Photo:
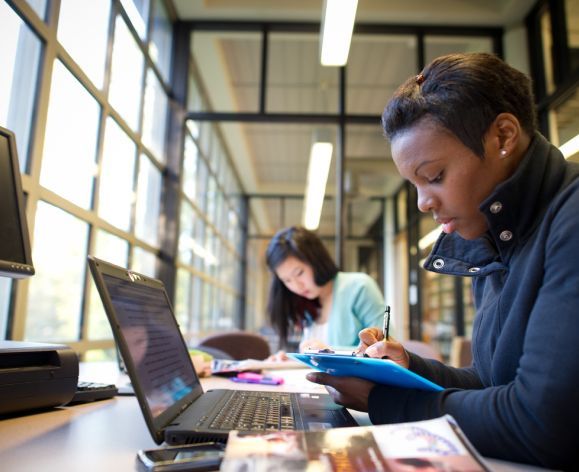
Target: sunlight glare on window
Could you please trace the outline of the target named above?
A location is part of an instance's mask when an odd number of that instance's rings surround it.
[[[42,46],[40,40],[25,24],[6,2],[0,2],[0,53],[0,125],[11,130],[15,134],[21,172],[25,172],[27,162],[38,78],[38,71]]]
[[[103,82],[110,10],[110,2],[96,1],[92,2],[73,0],[61,0],[58,25],[57,37],[59,41],[97,87],[102,88]]]
[[[64,66],[59,60],[54,65],[40,179],[41,185],[83,208],[90,208],[94,176],[96,143],[100,108],[95,100],[70,72]]]
[[[161,85],[152,69],[148,69],[146,81],[144,110],[143,117],[143,131],[142,136],[143,142],[153,153],[160,162],[165,162],[164,147],[165,142],[166,120],[168,108],[168,99]]]
[[[8,321],[8,317],[10,302],[10,295],[12,284],[13,279],[5,277],[0,277],[0,339],[3,339],[4,333],[6,333]]]
[[[188,198],[192,201],[194,201],[196,194],[196,187],[197,171],[199,155],[197,146],[191,137],[187,135],[185,139],[185,145],[183,165],[183,172],[182,181],[183,191]]]
[[[2,28],[0,28],[0,41],[3,46],[0,49],[0,65],[2,72],[0,75],[0,125],[7,126],[8,111],[9,107],[18,47],[19,33],[22,27],[22,22],[10,7],[4,1],[0,5],[0,16],[2,23]]]
[[[116,20],[115,35],[113,47],[113,52],[109,100],[121,116],[133,130],[138,130],[139,118],[142,82],[143,66],[144,61],[142,53],[121,16],[119,15]]]
[[[96,257],[122,267],[127,267],[128,251],[128,242],[110,233],[100,230],[96,232],[94,247],[92,254]],[[88,337],[91,339],[112,339],[112,333],[108,319],[105,314],[101,299],[91,277],[88,307]]]
[[[133,250],[133,255],[131,267],[131,270],[135,271],[142,274],[147,275],[151,277],[156,277],[156,255],[139,247],[135,247]]]
[[[149,4],[149,0],[121,0],[121,4],[125,10],[133,26],[141,38],[145,39],[147,31],[146,20],[148,16]]]
[[[161,173],[157,167],[152,164],[149,158],[145,155],[141,155],[139,171],[137,195],[136,215],[135,230],[136,236],[156,248],[159,244],[159,227],[163,225],[159,220],[162,182]]]
[[[46,342],[76,341],[79,336],[80,317],[82,304],[82,295],[86,270],[86,256],[88,232],[88,225],[65,211],[40,201],[37,208],[33,242],[33,257],[36,273],[29,281],[28,304],[28,312],[26,318],[25,339],[29,341]]]
[[[109,117],[106,123],[103,155],[101,167],[101,171],[98,206],[98,212],[101,217],[120,229],[126,231],[130,230],[130,221],[132,208],[134,201],[134,178],[136,155],[136,146],[114,120]]]
[[[165,6],[165,0],[156,0],[154,5],[153,26],[152,24],[151,41],[149,47],[150,56],[158,67],[164,80],[168,83],[170,76],[171,56],[173,32],[170,18]]]

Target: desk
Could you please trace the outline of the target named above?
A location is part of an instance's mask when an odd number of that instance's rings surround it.
[[[137,450],[158,447],[151,438],[135,397],[119,397],[112,399],[69,407],[63,407],[39,413],[0,420],[0,469],[11,472],[35,472],[40,471],[53,472],[90,472],[95,471],[122,472],[135,470],[135,455]],[[306,370],[275,371],[287,380],[282,387],[284,391],[326,392],[323,387],[308,382],[304,377]],[[111,365],[94,365],[89,369],[81,365],[80,379],[115,383],[124,381]],[[248,384],[235,384],[226,378],[210,377],[202,380],[204,389],[221,388],[230,388],[254,390],[275,390],[272,386]],[[502,472],[536,472],[544,469],[489,460],[489,464],[494,470]],[[359,424],[369,424],[366,414],[353,412]]]

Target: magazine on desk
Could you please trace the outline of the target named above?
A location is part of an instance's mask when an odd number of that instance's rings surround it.
[[[418,471],[435,471],[488,472],[489,468],[464,435],[452,417],[447,415],[433,420],[396,424],[332,429],[320,431],[280,431],[256,434],[234,431],[230,433],[224,458],[220,470],[227,472],[261,472],[282,470],[316,472],[338,472],[348,471],[363,472],[388,471],[395,472]]]

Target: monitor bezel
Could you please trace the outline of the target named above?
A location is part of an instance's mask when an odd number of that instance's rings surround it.
[[[23,249],[24,262],[18,261],[12,261],[0,259],[0,276],[5,276],[13,278],[22,278],[34,275],[35,271],[32,260],[30,239],[29,235],[23,191],[22,189],[21,176],[17,151],[15,134],[11,131],[0,126],[0,134],[7,138],[9,158],[9,165],[12,172],[13,189],[16,194],[15,197],[17,209],[16,215],[19,220],[19,228]]]

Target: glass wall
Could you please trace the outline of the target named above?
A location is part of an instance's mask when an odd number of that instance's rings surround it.
[[[171,102],[173,19],[163,0],[131,0],[92,2],[30,2],[32,9],[0,0],[0,36],[4,45],[0,53],[0,125],[16,132],[24,183],[36,275],[25,282],[0,281],[0,326],[2,337],[42,342],[64,342],[77,349],[88,360],[114,357],[112,334],[94,283],[88,273],[86,261],[88,254],[154,277],[164,276],[170,293],[174,288],[176,315],[184,332],[192,340],[216,329],[232,329],[240,324],[243,231],[246,220],[241,186],[217,127],[206,123],[188,123],[181,157],[166,146],[170,126],[181,127],[172,114],[188,105]],[[208,110],[210,104],[195,76],[191,75],[188,103]],[[46,25],[43,19],[55,17],[55,24]],[[160,260],[169,261],[168,274]],[[58,7],[58,16],[46,9]],[[178,218],[166,211],[178,211]]]
[[[240,311],[245,295],[243,291],[241,275],[244,258],[243,236],[247,219],[241,185],[232,165],[228,150],[223,140],[220,127],[215,123],[188,121],[186,126],[180,192],[180,228],[178,242],[178,274],[176,311],[178,319],[187,324],[192,344],[215,330],[234,330],[241,325]],[[194,111],[207,110],[212,107],[192,64],[189,77],[189,103]]]
[[[579,4],[572,0],[559,0],[551,2],[538,2],[536,9],[530,14],[528,22],[531,26],[531,37],[536,45],[531,56],[534,76],[535,91],[539,105],[539,119],[541,130],[554,144],[558,145],[566,158],[575,161],[579,161],[579,56]]]
[[[380,116],[386,103],[398,85],[417,72],[421,64],[440,54],[467,51],[492,51],[502,32],[497,28],[461,28],[435,28],[393,28],[386,25],[359,25],[353,37],[348,62],[344,69],[320,66],[318,54],[319,31],[310,25],[248,24],[239,32],[240,25],[232,20],[230,32],[226,21],[212,31],[209,23],[191,32],[192,69],[187,107],[192,114],[187,141],[184,174],[201,176],[195,181],[190,177],[183,185],[183,192],[190,199],[197,193],[212,195],[214,187],[207,159],[214,151],[215,141],[229,148],[247,186],[254,189],[248,197],[249,216],[256,218],[249,225],[247,252],[245,256],[246,284],[246,327],[258,329],[266,323],[266,304],[270,275],[265,265],[264,251],[270,238],[278,229],[302,223],[303,196],[313,135],[321,128],[330,134],[334,149],[318,233],[323,238],[343,270],[368,272],[384,287],[384,257],[385,197],[397,191],[401,184],[380,126]],[[182,205],[181,217],[186,243],[180,243],[180,261],[191,266],[190,274],[203,267],[207,258],[207,231],[202,229],[208,220],[200,213],[216,204],[207,200],[201,208],[192,201]],[[395,242],[408,253],[410,242],[403,238],[408,225],[402,220]],[[402,256],[390,267],[397,273],[409,273]],[[418,220],[415,202],[407,200],[403,219],[413,210],[413,222]],[[407,294],[411,303],[419,299],[419,280],[416,274],[413,295]],[[395,301],[403,317],[410,318],[403,299]],[[210,290],[200,288],[198,297],[215,297]],[[198,283],[200,287],[210,281],[213,268]],[[183,282],[191,293],[195,293],[195,280]],[[399,288],[401,292],[411,292],[406,280]],[[210,135],[215,128],[222,132],[215,138]],[[335,244],[339,222],[340,244]],[[416,261],[412,268],[413,273],[419,273]],[[421,311],[415,317],[420,324]]]
[[[104,358],[114,352],[111,332],[86,264],[88,254],[156,276],[160,243],[164,230],[161,212],[164,187],[166,125],[169,108],[168,98],[172,27],[162,1],[82,2],[63,0],[59,2],[30,2],[31,10],[20,3],[0,2],[1,35],[3,46],[0,55],[0,125],[13,130],[16,135],[24,186],[36,274],[27,281],[14,282],[16,291],[3,282],[0,291],[0,325],[4,337],[41,342],[64,342],[77,349],[87,359]],[[55,24],[44,24],[45,18],[56,18]],[[57,17],[48,8],[59,8]],[[132,21],[126,23],[122,8]]]

